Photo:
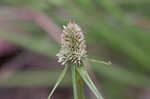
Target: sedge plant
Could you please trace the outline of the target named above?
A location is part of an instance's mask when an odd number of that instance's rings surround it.
[[[68,26],[63,26],[64,29],[62,34],[61,37],[61,48],[59,52],[56,56],[58,57],[58,62],[65,66],[63,71],[60,75],[55,85],[50,93],[48,97],[48,99],[51,99],[51,97],[53,94],[55,90],[60,83],[64,77],[69,67],[71,68],[72,75],[72,79],[73,89],[74,99],[85,99],[84,88],[84,81],[91,90],[97,98],[98,99],[104,99],[101,94],[96,87],[88,74],[88,73],[85,68],[85,62],[88,61],[87,54],[86,46],[85,41],[84,35],[81,29],[77,24],[71,22],[66,25]]]

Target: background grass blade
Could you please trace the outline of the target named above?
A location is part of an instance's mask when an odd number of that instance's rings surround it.
[[[56,82],[55,81],[54,79],[58,78],[58,75],[59,77],[61,71],[60,70],[54,71],[47,70],[41,71],[35,71],[30,70],[26,71],[18,71],[14,74],[11,74],[11,71],[5,71],[5,72],[0,74],[0,87],[14,88],[15,87],[42,87],[46,88],[50,86],[54,86],[52,85]],[[66,75],[64,79],[61,84],[61,87],[67,87],[71,86],[71,82],[70,75]],[[5,76],[6,75],[8,76]]]
[[[55,56],[58,51],[58,47],[59,49],[58,45],[54,45],[56,44],[50,42],[49,38],[45,36],[42,36],[39,38],[32,36],[34,37],[28,36],[23,36],[20,34],[9,32],[0,31],[0,36],[11,42],[16,44],[24,48],[27,48],[36,52],[38,52],[44,55],[49,56]]]
[[[48,97],[48,99],[50,99],[54,92],[57,87],[60,83],[64,77],[66,73],[68,66],[66,65],[63,71],[59,77],[55,85],[50,93]]]
[[[76,72],[76,67],[74,66],[72,66],[71,70],[72,68],[72,79],[73,87],[74,99],[78,99],[78,95],[77,92],[78,94],[77,89],[77,81],[76,77],[77,79],[76,75],[77,77]]]
[[[126,69],[120,67],[113,64],[109,65],[105,65],[99,61],[94,61],[90,60],[88,61],[89,63],[92,67],[91,67],[95,72],[97,74],[100,76],[104,76],[108,78],[113,80],[114,81],[121,83],[130,85],[138,87],[142,87],[140,88],[144,87],[149,86],[150,82],[150,78],[149,80],[148,76],[144,75],[144,74],[133,71],[130,71]]]
[[[87,72],[84,67],[78,67],[77,69],[82,78],[88,86],[98,99],[104,99],[100,93],[97,89],[92,81],[89,76]]]

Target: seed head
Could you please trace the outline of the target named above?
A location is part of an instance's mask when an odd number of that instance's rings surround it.
[[[70,63],[79,65],[83,63],[83,62],[86,58],[87,57],[87,53],[86,48],[85,41],[83,33],[81,29],[77,24],[71,22],[66,25],[68,26],[63,26],[64,29],[61,36],[61,47],[60,52],[56,55],[58,58],[58,62],[59,62],[63,65],[67,63],[68,62]]]

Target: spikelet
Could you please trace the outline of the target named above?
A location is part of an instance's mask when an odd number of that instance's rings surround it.
[[[64,29],[62,34],[61,37],[61,47],[60,52],[56,55],[58,58],[58,62],[59,62],[63,65],[67,63],[73,63],[71,64],[81,65],[86,58],[87,56],[87,54],[85,42],[84,35],[81,29],[77,24],[70,22],[66,25],[68,26],[63,26]]]

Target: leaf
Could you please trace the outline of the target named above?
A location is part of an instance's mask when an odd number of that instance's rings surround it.
[[[89,76],[87,72],[84,67],[78,67],[77,69],[82,78],[91,90],[95,95],[97,98],[98,99],[104,99],[98,90],[95,86],[93,82]]]
[[[48,97],[48,99],[50,99],[57,87],[60,83],[64,77],[66,73],[68,66],[66,65],[63,71],[60,75],[55,85],[50,93]]]
[[[94,62],[102,64],[108,65],[112,64],[111,61],[105,62],[106,61],[101,61],[93,59],[89,59],[88,57],[88,61]]]
[[[74,99],[78,99],[77,88],[77,78],[76,80],[77,76],[76,78],[77,74],[76,73],[76,69],[75,65],[73,66],[72,67],[72,79],[73,87]]]

